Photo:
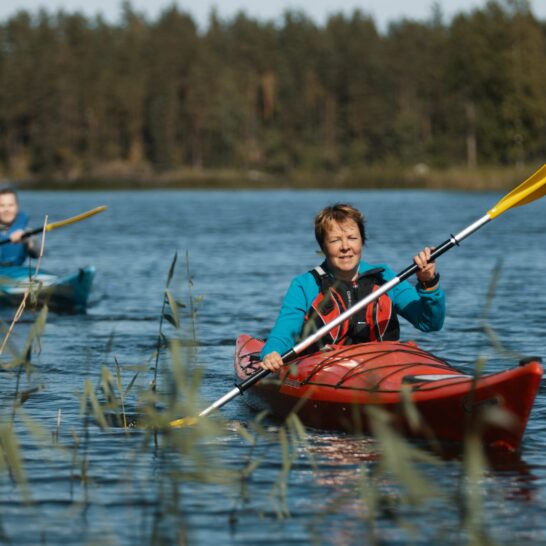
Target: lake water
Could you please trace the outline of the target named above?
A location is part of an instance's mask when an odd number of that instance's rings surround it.
[[[380,448],[375,440],[308,430],[306,444],[287,443],[294,460],[288,476],[281,449],[285,436],[278,423],[266,420],[263,434],[252,424],[256,416],[239,398],[224,407],[216,430],[153,437],[140,430],[103,429],[81,415],[80,400],[87,380],[97,387],[103,366],[115,374],[117,360],[125,388],[140,369],[126,402],[134,408],[138,392],[145,391],[154,377],[153,367],[166,277],[176,251],[179,261],[170,287],[176,298],[187,304],[196,297],[196,347],[184,347],[183,360],[202,370],[201,408],[232,389],[234,341],[240,332],[266,337],[290,279],[320,263],[312,228],[314,212],[333,201],[350,201],[367,216],[368,243],[363,257],[370,262],[387,262],[398,272],[411,263],[411,257],[424,245],[437,245],[482,216],[502,195],[493,193],[407,191],[260,191],[22,192],[20,201],[38,227],[47,213],[52,222],[104,204],[109,208],[103,215],[48,233],[42,268],[61,274],[91,263],[98,270],[88,312],[81,315],[50,314],[30,375],[0,371],[1,424],[12,420],[13,393],[39,387],[15,414],[14,424],[28,484],[27,495],[0,461],[0,544],[277,544],[462,544],[474,537],[472,518],[479,520],[479,532],[496,544],[546,544],[546,393],[542,385],[519,457],[494,463],[466,496],[471,518],[461,507],[464,466],[460,458],[415,464],[413,471],[437,489],[434,498],[413,499],[399,478],[381,470]],[[507,349],[525,355],[545,355],[546,296],[543,286],[546,270],[546,199],[505,213],[437,261],[449,307],[443,331],[425,335],[404,323],[401,338],[410,339],[470,372],[477,356],[487,357],[486,372],[500,371],[516,364],[516,357],[498,353],[480,329],[491,277],[500,260],[502,267],[487,320]],[[163,348],[157,381],[159,393],[172,392],[171,359]],[[26,312],[11,337],[15,347],[22,347],[36,315]],[[183,342],[193,337],[188,307],[181,309]],[[256,439],[254,447],[237,429],[243,424]],[[1,309],[0,318],[9,323],[14,310]],[[50,439],[60,414],[59,441]],[[244,475],[244,468],[257,459],[261,463]]]

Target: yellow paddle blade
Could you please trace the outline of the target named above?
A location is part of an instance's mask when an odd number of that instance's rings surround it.
[[[56,222],[51,223],[46,225],[46,231],[50,231],[57,228],[77,222],[78,222],[96,214],[101,213],[108,208],[104,205],[103,205],[73,217],[63,220]]]
[[[488,215],[492,219],[498,216],[510,208],[525,205],[546,195],[546,163],[537,171],[497,203],[493,208],[488,211]]]
[[[169,422],[169,426],[173,428],[180,428],[188,426],[193,426],[198,423],[198,418],[196,417],[184,417],[186,418],[182,418],[174,420]]]

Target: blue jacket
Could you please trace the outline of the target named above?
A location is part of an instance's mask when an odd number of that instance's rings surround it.
[[[301,334],[306,314],[319,292],[319,287],[312,274],[308,272],[293,279],[283,300],[280,311],[274,326],[261,353],[262,358],[266,355],[274,351],[282,354],[293,347]],[[392,301],[395,311],[407,320],[415,327],[424,332],[436,331],[442,328],[445,316],[445,294],[440,287],[433,290],[426,290],[415,287],[407,281],[403,281],[387,292]],[[386,282],[394,278],[396,274],[393,270],[384,264],[374,265],[360,261],[359,274],[378,267],[385,268],[382,277]]]
[[[23,243],[9,243],[0,246],[0,265],[22,265],[27,257],[27,246]],[[13,232],[21,229],[25,230],[28,225],[28,218],[27,214],[23,212],[19,212],[11,225],[6,229],[0,229],[0,241],[8,239]]]

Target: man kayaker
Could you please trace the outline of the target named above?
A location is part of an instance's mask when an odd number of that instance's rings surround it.
[[[395,277],[395,272],[385,264],[373,265],[361,260],[362,251],[366,239],[364,218],[360,211],[348,204],[338,203],[322,209],[315,218],[315,237],[326,258],[320,266],[293,279],[283,301],[275,324],[261,353],[262,367],[271,371],[278,371],[283,364],[281,355],[292,348],[295,344],[338,316],[344,311],[382,285]],[[439,284],[439,277],[434,262],[429,262],[432,248],[426,247],[413,258],[417,268],[417,287],[407,281],[403,281],[332,330],[307,351],[311,352],[323,349],[332,344],[352,344],[373,341],[391,341],[399,339],[398,314],[422,331],[427,332],[441,330],[445,316],[445,295]]]
[[[39,255],[35,246],[32,238],[24,238],[25,232],[28,226],[28,218],[27,214],[19,210],[19,204],[17,195],[14,188],[0,188],[0,241],[10,240],[10,243],[0,245],[0,267],[13,266],[22,265],[28,256],[35,258]]]

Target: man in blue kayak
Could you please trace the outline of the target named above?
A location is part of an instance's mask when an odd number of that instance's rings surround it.
[[[0,188],[0,267],[15,266],[22,265],[25,261],[27,257],[36,258],[39,254],[35,247],[33,239],[29,237],[25,238],[25,233],[28,226],[28,218],[27,214],[19,210],[19,205],[17,195],[14,188]]]
[[[322,210],[315,218],[315,237],[326,259],[321,265],[293,280],[284,299],[275,325],[262,351],[262,367],[273,372],[277,371],[284,365],[280,355],[289,350],[297,341],[302,340],[339,316],[346,310],[395,277],[394,271],[385,264],[373,265],[361,260],[362,251],[366,240],[363,215],[356,208],[344,203],[338,203]],[[406,319],[417,329],[426,332],[439,330],[443,325],[445,314],[445,295],[439,284],[439,277],[434,262],[430,261],[432,248],[426,247],[413,258],[417,268],[417,287],[403,281],[332,330],[307,351],[326,350],[329,345],[345,345],[375,341],[398,341],[400,333],[398,315]]]

